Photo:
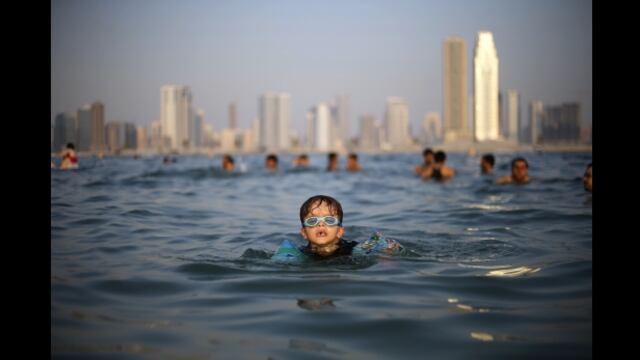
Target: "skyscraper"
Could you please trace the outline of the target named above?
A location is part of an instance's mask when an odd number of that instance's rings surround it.
[[[202,109],[198,109],[193,115],[193,125],[191,131],[190,137],[192,146],[197,149],[203,146],[203,125],[204,121],[205,113]]]
[[[124,148],[127,149],[137,149],[137,129],[135,125],[131,123],[125,123],[124,126]]]
[[[359,145],[360,149],[365,150],[373,150],[378,148],[378,134],[379,132],[378,127],[375,122],[375,117],[370,114],[365,114],[360,117],[360,141]]]
[[[409,110],[408,103],[403,98],[397,97],[388,97],[386,103],[385,126],[387,137],[387,141],[392,148],[402,148],[407,146],[411,143],[411,138],[409,130]]]
[[[446,142],[451,142],[459,140],[471,140],[471,132],[468,125],[467,71],[467,53],[465,40],[460,37],[454,36],[446,39],[443,46],[443,50],[444,58],[443,62],[444,68],[443,81],[444,117],[444,134]]]
[[[580,128],[581,116],[580,103],[566,103],[556,106],[546,106],[544,110],[544,117],[542,120],[542,140],[546,143],[578,143],[580,139]]]
[[[474,60],[474,121],[475,141],[499,140],[499,118],[498,110],[499,102],[498,98],[499,88],[498,75],[499,67],[499,63],[492,33],[487,31],[481,31],[477,33]]]
[[[91,106],[87,104],[78,109],[77,114],[77,142],[75,145],[77,151],[87,152],[91,149],[92,132],[91,125]]]
[[[145,127],[137,127],[136,130],[136,138],[137,150],[141,152],[147,151],[146,150],[148,145],[147,130]]]
[[[544,117],[544,109],[542,101],[532,101],[530,104],[530,110],[529,114],[530,116],[530,120],[529,124],[531,133],[531,144],[538,144],[540,140],[541,130],[542,121]]]
[[[228,113],[228,122],[229,120],[228,127],[231,129],[236,129],[237,125],[237,115],[236,104],[233,102],[229,104]]]
[[[309,145],[313,150],[324,151],[333,150],[333,147],[331,143],[331,121],[330,108],[328,104],[322,102],[308,112],[308,132],[307,137],[309,141]]]
[[[95,102],[91,104],[91,151],[99,154],[104,153],[105,149],[105,133],[104,112],[105,114],[104,105],[100,102]]]
[[[436,112],[430,112],[425,115],[422,124],[422,132],[421,137],[424,144],[434,145],[441,141],[442,137],[442,124],[440,114]]]
[[[269,92],[262,95],[259,102],[260,116],[260,124],[259,128],[260,134],[260,146],[262,151],[270,151],[287,150],[289,147],[289,124],[291,108],[291,99],[289,94],[285,93],[275,93]]]
[[[76,143],[76,119],[75,114],[71,113],[58,113],[54,121],[54,151],[59,152],[63,150],[67,143]]]
[[[190,130],[192,112],[191,108],[192,98],[191,90],[188,86],[166,85],[161,87],[161,127],[164,137],[169,139],[170,148],[174,150],[182,150],[190,145]]]
[[[122,123],[116,122],[111,122],[106,124],[106,141],[108,149],[112,153],[119,153],[124,146],[124,127]]]
[[[520,113],[520,97],[517,91],[512,89],[507,90],[507,121],[508,127],[507,134],[506,138],[511,141],[518,141],[519,137]]]

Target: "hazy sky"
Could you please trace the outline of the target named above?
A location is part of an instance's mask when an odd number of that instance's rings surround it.
[[[257,115],[259,96],[266,91],[289,92],[292,102],[291,127],[302,134],[305,128],[305,113],[312,106],[341,94],[350,95],[351,136],[359,134],[359,115],[369,112],[381,121],[387,96],[401,96],[407,100],[414,136],[426,112],[442,112],[442,43],[448,36],[457,35],[467,40],[469,88],[472,92],[472,67],[476,33],[484,29],[493,33],[499,59],[500,90],[515,89],[521,94],[522,116],[528,121],[527,105],[532,100],[539,100],[548,105],[577,100],[582,106],[584,124],[592,122],[592,2],[588,0],[463,0],[442,1],[374,0],[236,0],[230,1],[158,0],[52,0],[51,29],[51,121],[58,112],[75,111],[84,104],[99,100],[105,104],[106,121],[124,121],[147,125],[160,118],[160,86],[167,84],[189,85],[192,91],[194,107],[205,110],[205,121],[218,129],[227,126],[228,103],[236,101],[239,127],[247,127]]]

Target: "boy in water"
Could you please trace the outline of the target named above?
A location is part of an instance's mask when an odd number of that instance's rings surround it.
[[[300,233],[308,243],[305,247],[299,248],[292,244],[288,240],[284,240],[271,259],[283,263],[297,263],[307,259],[316,260],[321,260],[344,256],[394,255],[403,255],[407,253],[404,247],[396,240],[385,238],[380,232],[374,232],[370,238],[361,243],[343,239],[344,229],[342,225],[343,213],[341,205],[338,201],[331,197],[323,195],[317,195],[310,198],[303,203],[299,213],[302,226]]]
[[[311,258],[321,259],[346,255],[351,255],[353,248],[358,242],[342,239],[345,230],[342,225],[343,213],[341,205],[338,201],[331,197],[323,195],[316,195],[305,201],[301,206],[299,214],[302,227],[300,231],[302,237],[308,241],[308,245],[300,250]]]

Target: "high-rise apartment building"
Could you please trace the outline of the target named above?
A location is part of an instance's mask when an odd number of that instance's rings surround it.
[[[487,31],[481,31],[477,33],[474,60],[474,133],[476,141],[498,140],[500,136],[499,111],[499,62],[495,45],[492,33]]]
[[[379,146],[378,136],[379,134],[379,126],[376,124],[374,115],[369,114],[365,114],[360,117],[360,140],[359,145],[360,149],[365,150],[376,150]]]
[[[75,145],[76,151],[86,152],[91,150],[92,131],[91,126],[91,106],[87,104],[78,109],[77,114],[77,142]]]
[[[291,98],[289,94],[285,93],[275,93],[269,92],[262,95],[259,102],[260,120],[260,124],[259,128],[260,134],[260,148],[264,151],[277,151],[289,149],[290,141],[289,137],[290,131],[289,127],[291,108]]]
[[[228,125],[229,129],[236,129],[237,127],[237,111],[236,104],[233,102],[229,104],[228,111]]]
[[[189,147],[191,143],[190,134],[190,130],[193,121],[192,116],[192,95],[189,86],[167,85],[161,87],[161,121],[163,136],[168,139],[169,146],[173,150],[182,150]]]
[[[519,139],[519,129],[521,121],[520,118],[520,98],[519,94],[516,90],[510,89],[507,92],[507,130],[506,137],[508,140],[517,142]]]
[[[529,110],[529,116],[530,138],[531,144],[535,145],[539,143],[541,134],[541,128],[544,117],[544,107],[542,101],[531,101]]]
[[[105,112],[104,105],[100,102],[95,102],[91,104],[91,151],[97,154],[105,153],[105,121],[104,123]]]
[[[388,144],[393,148],[402,148],[408,146],[411,142],[409,123],[409,107],[407,102],[403,98],[397,97],[388,97],[386,102],[385,123],[385,127]]]
[[[465,40],[460,37],[454,36],[446,39],[443,46],[443,89],[444,111],[444,136],[446,142],[463,141],[467,141],[471,139],[471,133],[468,122],[467,57],[467,49]]]

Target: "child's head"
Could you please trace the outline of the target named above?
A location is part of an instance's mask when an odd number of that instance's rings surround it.
[[[433,150],[430,148],[425,148],[423,152],[423,159],[425,164],[429,165],[433,162],[434,154]]]
[[[232,156],[228,154],[225,154],[223,157],[222,166],[224,170],[230,171],[234,170],[234,160]]]
[[[329,171],[333,171],[337,170],[338,158],[338,154],[334,152],[330,152],[328,155],[328,169]]]
[[[277,170],[278,164],[278,159],[277,155],[273,154],[269,154],[266,158],[265,160],[265,164],[266,168],[273,171],[273,170]]]
[[[300,220],[302,224],[301,235],[313,246],[321,248],[337,245],[344,232],[342,225],[343,213],[341,205],[338,201],[331,197],[323,195],[317,195],[310,198],[301,205],[300,212]]]

